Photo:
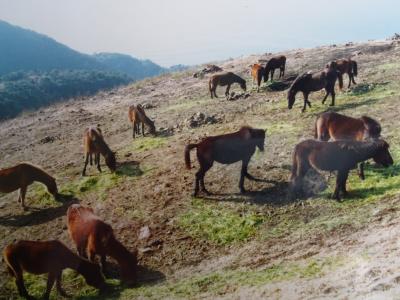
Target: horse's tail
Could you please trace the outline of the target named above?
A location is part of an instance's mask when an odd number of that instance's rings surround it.
[[[185,160],[185,164],[187,169],[191,169],[190,155],[190,151],[194,148],[195,148],[199,145],[197,144],[188,144],[185,148],[185,154],[184,152]]]
[[[339,88],[342,90],[343,88],[343,77],[342,73],[338,71]]]
[[[353,72],[354,76],[357,76],[358,74],[358,66],[356,61],[352,61],[352,74]]]

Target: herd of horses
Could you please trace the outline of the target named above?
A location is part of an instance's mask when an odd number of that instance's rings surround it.
[[[67,210],[67,226],[70,237],[76,247],[78,255],[74,253],[60,241],[17,241],[7,246],[2,253],[9,272],[14,278],[20,295],[27,298],[31,298],[24,285],[23,271],[35,274],[48,274],[47,288],[43,298],[48,298],[55,281],[57,289],[61,295],[66,295],[61,286],[61,275],[64,268],[72,268],[84,277],[88,284],[102,291],[107,288],[104,278],[106,271],[106,257],[111,256],[119,264],[121,279],[128,284],[135,283],[137,268],[137,253],[130,251],[116,239],[111,226],[96,216],[91,208],[74,203]],[[314,139],[308,139],[297,144],[294,148],[290,182],[291,190],[296,197],[304,192],[304,178],[310,168],[326,171],[337,171],[336,187],[332,197],[338,200],[347,195],[346,182],[350,170],[358,167],[359,178],[364,179],[363,162],[370,159],[385,167],[392,165],[393,161],[389,151],[389,144],[381,138],[381,125],[375,119],[365,116],[354,118],[333,112],[327,112],[320,114],[315,122]],[[248,165],[257,148],[264,152],[266,130],[245,126],[236,132],[205,138],[198,143],[185,145],[184,160],[187,169],[191,169],[190,151],[196,149],[199,170],[195,173],[194,196],[200,193],[210,194],[204,183],[205,174],[215,163],[230,164],[240,161],[242,165],[240,174],[239,187],[241,193],[245,193],[244,179],[258,180],[248,173]],[[339,80],[339,87],[343,88],[343,74],[348,74],[350,86],[358,72],[357,63],[349,58],[329,62],[322,71],[312,73],[308,72],[298,76],[290,86],[287,97],[289,110],[293,107],[297,93],[302,91],[304,98],[303,112],[311,104],[307,98],[311,92],[325,89],[326,93],[323,103],[330,94],[332,98],[331,106],[335,104],[335,82]],[[21,163],[13,167],[0,170],[0,192],[9,193],[19,189],[18,200],[25,209],[25,196],[29,185],[36,181],[45,185],[48,191],[56,198],[60,197],[55,179],[41,168],[29,163]],[[82,176],[86,175],[87,164],[93,165],[93,159],[98,171],[102,172],[100,162],[101,155],[111,172],[117,171],[116,156],[105,141],[99,125],[84,129],[83,142],[85,159]],[[258,64],[251,65],[251,75],[259,90],[261,80],[268,81],[270,75],[272,81],[275,69],[280,69],[279,79],[285,75],[286,56],[273,57],[265,66]],[[133,139],[140,133],[140,126],[144,137],[146,125],[152,135],[157,133],[154,123],[147,115],[143,107],[139,104],[130,106],[128,110],[128,118],[132,125]],[[231,85],[237,83],[246,91],[246,80],[231,72],[211,76],[209,80],[209,90],[211,98],[216,97],[216,86],[227,86],[225,94],[228,98]],[[96,256],[100,257],[101,268],[96,262]]]

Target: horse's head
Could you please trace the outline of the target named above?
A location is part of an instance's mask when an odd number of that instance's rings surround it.
[[[240,83],[240,87],[245,91],[246,91],[246,81],[244,80]]]
[[[295,102],[295,98],[298,91],[297,88],[293,85],[292,85],[289,90],[288,93],[287,97],[288,101],[288,109],[292,109],[293,106]]]
[[[135,283],[137,279],[137,262],[136,253],[129,253],[125,258],[125,263],[121,267],[121,277],[124,283],[131,285]]]
[[[106,284],[99,265],[88,261],[84,259],[83,259],[80,266],[78,268],[78,272],[84,277],[87,284],[96,288],[102,290],[106,288]]]
[[[51,178],[48,183],[47,185],[47,189],[49,193],[50,193],[56,198],[58,195],[58,189],[55,178]]]
[[[105,161],[108,168],[113,172],[116,170],[116,159],[115,154],[114,152],[111,152],[105,157]]]
[[[337,63],[336,61],[333,61],[329,62],[326,66],[326,68],[331,69],[337,69]]]
[[[380,137],[381,133],[381,127],[379,123],[375,120],[371,118],[366,116],[362,116],[361,119],[363,121],[364,125],[364,138],[378,139]]]
[[[378,140],[376,141],[377,145],[377,151],[375,155],[374,157],[373,155],[373,160],[378,164],[383,165],[381,166],[387,167],[391,165],[393,165],[393,159],[389,151],[389,145],[386,141],[382,140]]]
[[[151,134],[155,135],[156,131],[154,121],[151,121],[149,124],[149,128],[150,134]]]
[[[251,132],[251,137],[254,141],[255,145],[259,148],[260,151],[264,151],[265,135],[265,131],[262,129],[252,129],[251,127],[250,134]]]

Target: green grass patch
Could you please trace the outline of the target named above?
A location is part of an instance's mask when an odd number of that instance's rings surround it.
[[[159,148],[164,146],[167,142],[167,138],[163,137],[140,137],[142,138],[138,138],[133,141],[133,148],[134,150],[139,152],[143,152]]]
[[[265,219],[265,217],[253,212],[239,213],[233,211],[227,208],[223,208],[217,205],[208,204],[204,201],[200,199],[193,199],[189,210],[178,217],[178,225],[190,235],[193,237],[206,240],[216,244],[223,245],[247,240],[255,234],[259,225],[263,223]]]
[[[334,269],[344,264],[344,259],[340,257],[333,257],[325,259],[310,259],[301,264],[289,263],[273,265],[269,267],[257,270],[230,270],[222,272],[217,272],[200,276],[196,276],[176,282],[171,282],[155,286],[144,286],[137,289],[127,289],[121,293],[121,299],[147,298],[150,299],[159,299],[171,297],[176,298],[185,298],[198,297],[206,292],[208,296],[213,295],[213,296],[222,295],[227,291],[231,292],[240,287],[247,286],[260,286],[270,283],[288,280],[295,278],[314,278]]]

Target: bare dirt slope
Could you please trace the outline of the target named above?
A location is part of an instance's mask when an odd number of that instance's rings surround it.
[[[259,94],[252,88],[248,66],[269,55],[255,55],[222,62],[220,67],[246,77],[250,98],[229,101],[224,98],[222,88],[217,89],[220,99],[210,99],[207,88],[208,76],[201,79],[192,77],[192,71],[165,75],[91,97],[75,99],[15,118],[0,124],[0,169],[22,161],[28,161],[41,166],[56,177],[64,200],[56,203],[38,183],[28,190],[28,211],[22,211],[17,202],[17,193],[0,196],[0,247],[18,239],[59,239],[72,247],[66,228],[65,211],[71,203],[78,202],[92,206],[100,216],[112,225],[119,239],[131,249],[138,248],[141,271],[137,288],[123,288],[116,279],[109,279],[116,291],[104,297],[116,299],[149,298],[224,298],[228,299],[271,298],[281,299],[332,298],[394,298],[399,293],[400,269],[398,234],[400,230],[400,190],[399,101],[400,95],[399,74],[400,43],[394,41],[376,41],[366,43],[299,49],[287,52],[287,76],[321,68],[332,59],[352,56],[360,64],[357,88],[338,92],[336,111],[355,116],[367,114],[381,121],[384,136],[390,144],[396,165],[386,170],[375,167],[372,163],[367,166],[367,181],[361,182],[353,172],[349,184],[351,198],[339,204],[328,198],[334,179],[325,173],[310,180],[316,196],[293,202],[288,196],[288,179],[290,172],[292,150],[298,141],[313,137],[313,124],[317,115],[329,108],[321,104],[322,92],[311,94],[312,109],[301,114],[302,99],[300,94],[292,111],[287,109],[286,92],[271,92],[265,85]],[[245,182],[251,192],[245,195],[238,194],[239,163],[229,166],[215,165],[206,178],[206,184],[214,194],[206,199],[191,199],[195,169],[185,170],[183,160],[183,146],[204,136],[236,131],[242,124],[267,129],[266,151],[255,153],[248,172],[265,180],[261,182]],[[89,177],[81,178],[80,173],[83,166],[82,133],[85,126],[100,125],[112,150],[117,151],[118,173],[112,174],[104,167],[100,176],[94,167],[88,169]],[[155,137],[138,137],[134,141],[126,113],[130,104],[151,103],[148,114],[155,121],[159,134]],[[69,273],[63,277],[65,288],[76,297],[97,298],[96,291],[87,288],[75,274]],[[16,289],[2,264],[0,276],[0,294],[17,298]],[[44,279],[27,276],[28,289],[38,296],[45,283]],[[199,113],[211,118],[210,124],[190,128],[191,117]],[[139,230],[148,225],[151,237],[139,240]],[[236,85],[232,91],[241,92]],[[54,291],[53,299],[60,298]]]

